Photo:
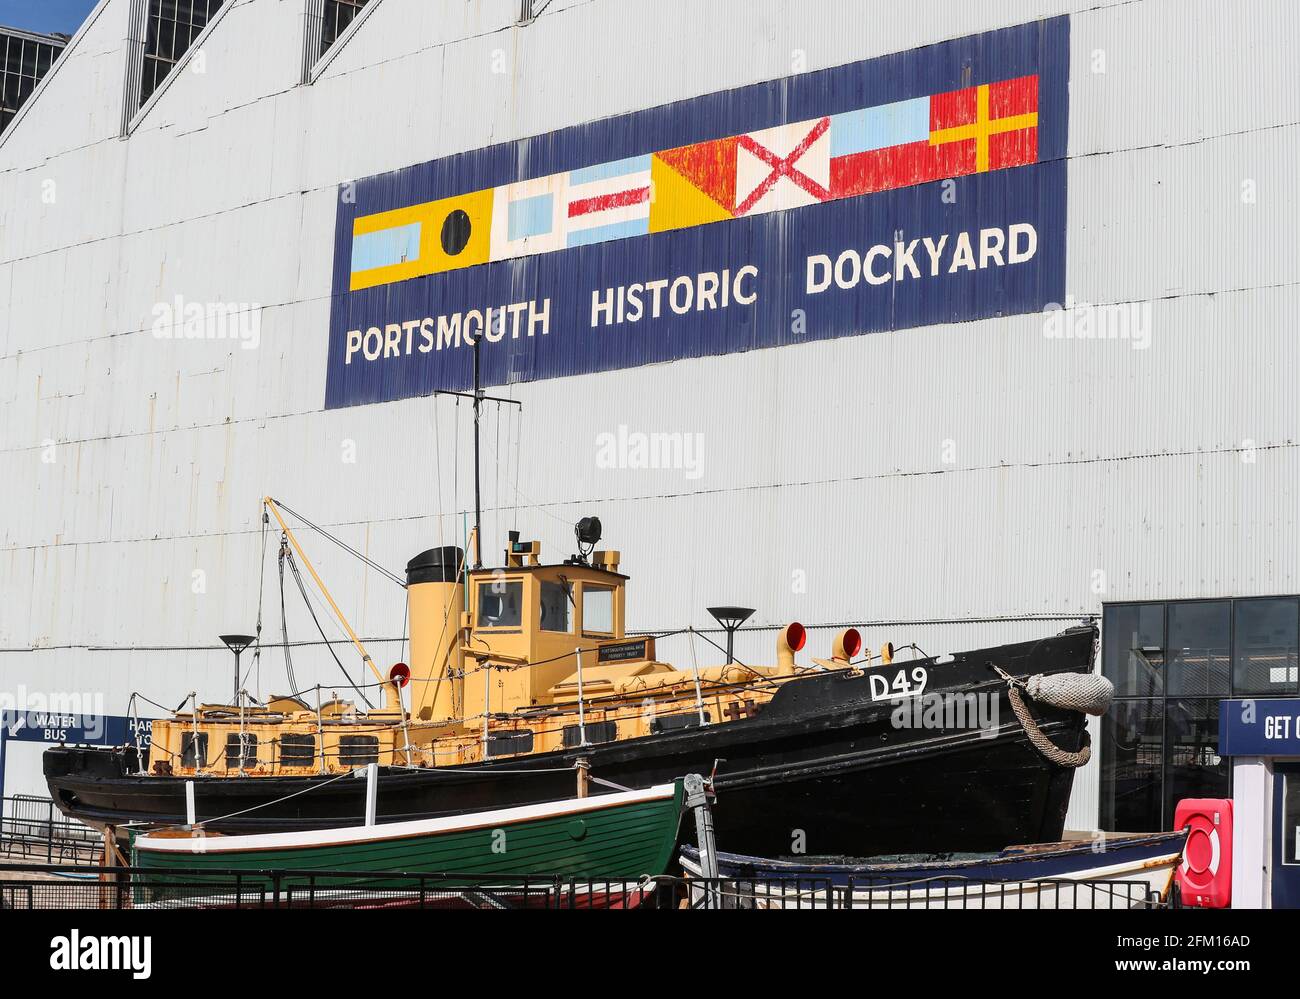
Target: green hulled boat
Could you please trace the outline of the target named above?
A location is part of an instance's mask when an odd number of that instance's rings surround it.
[[[313,875],[313,884],[319,888],[354,886],[345,872],[364,874],[367,888],[405,888],[419,883],[419,874],[516,881],[540,877],[597,881],[630,881],[665,873],[674,856],[686,795],[683,778],[674,782],[649,788],[433,819],[300,832],[230,836],[204,834],[202,830],[168,829],[135,834],[131,842],[138,903],[160,897],[202,893],[201,885],[218,883],[251,888],[271,886],[267,872],[330,872],[336,877]]]

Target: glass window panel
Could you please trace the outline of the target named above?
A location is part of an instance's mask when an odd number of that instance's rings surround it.
[[[1164,829],[1172,823],[1177,802],[1186,798],[1221,798],[1230,796],[1230,770],[1228,761],[1218,755],[1219,723],[1219,699],[1170,699],[1165,705],[1165,748]]]
[[[222,5],[223,0],[150,0],[144,62],[142,74],[141,103],[145,102],[165,79]]]
[[[495,581],[480,584],[478,594],[478,616],[477,623],[479,627],[519,627],[522,622],[522,582],[518,581],[506,582]]]
[[[1161,800],[1163,702],[1160,698],[1114,702],[1101,721],[1103,750],[1101,772],[1101,826],[1108,830],[1131,832],[1156,831],[1162,829]]]
[[[583,595],[583,627],[585,631],[612,635],[614,630],[613,619],[613,592],[612,588],[584,586]]]
[[[1230,694],[1230,649],[1231,605],[1229,601],[1203,601],[1169,604],[1166,661],[1166,683],[1168,695],[1214,696]]]
[[[1105,608],[1103,620],[1103,673],[1115,684],[1117,697],[1158,695],[1163,688],[1164,604],[1141,605],[1110,605]]]
[[[572,628],[570,612],[571,602],[571,589],[569,585],[557,582],[542,581],[541,589],[540,628],[545,631],[562,632],[570,632]]]
[[[175,21],[161,20],[160,27],[157,56],[161,59],[172,63],[183,53],[185,45],[178,40],[184,37],[183,31]]]
[[[326,0],[321,53],[322,55],[330,49],[340,36],[351,24],[368,0]]]
[[[1233,689],[1236,694],[1261,694],[1294,695],[1298,689],[1297,667],[1298,627],[1300,623],[1300,603],[1294,598],[1239,599],[1235,604],[1235,618],[1233,672]]]

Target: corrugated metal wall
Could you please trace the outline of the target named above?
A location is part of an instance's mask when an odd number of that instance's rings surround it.
[[[117,714],[134,688],[172,705],[192,689],[225,694],[229,659],[214,637],[257,619],[260,495],[275,494],[395,570],[415,551],[457,537],[471,495],[468,411],[443,398],[322,412],[338,183],[606,116],[1062,13],[1072,13],[1067,291],[1080,303],[1137,303],[1150,343],[1047,339],[1041,315],[987,320],[662,365],[504,388],[525,404],[522,424],[486,413],[485,524],[492,550],[511,526],[567,555],[576,517],[597,512],[634,578],[629,622],[642,630],[712,625],[704,606],[727,601],[759,607],[756,624],[868,622],[867,643],[914,641],[929,653],[1044,635],[1112,599],[1297,592],[1297,287],[1292,243],[1300,213],[1295,184],[1300,94],[1290,81],[1297,20],[1285,0],[1232,5],[1204,2],[910,4],[553,0],[533,24],[516,28],[517,0],[377,0],[374,12],[314,85],[299,86],[302,15],[295,3],[236,0],[205,45],[204,73],[183,70],[126,142],[118,136],[128,2],[107,0],[0,149],[0,622],[0,689],[97,691]],[[153,338],[153,307],[179,294],[187,300],[262,304],[260,347]],[[308,545],[359,631],[379,639],[402,634],[401,591],[332,548]],[[698,472],[599,468],[598,435],[628,431],[702,435]],[[339,685],[336,667],[315,649],[297,654],[299,681]],[[1070,823],[1096,823],[1095,764],[1081,774]],[[741,635],[741,657],[769,658],[772,632]],[[285,686],[279,654],[266,654],[262,690]],[[273,565],[267,570],[266,628],[277,631]],[[291,605],[290,634],[310,639],[311,622]]]

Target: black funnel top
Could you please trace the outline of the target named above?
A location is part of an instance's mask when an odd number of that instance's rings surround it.
[[[455,582],[458,578],[458,573],[464,570],[464,552],[461,548],[453,546],[445,546],[424,551],[410,560],[406,566],[407,585],[435,582]]]

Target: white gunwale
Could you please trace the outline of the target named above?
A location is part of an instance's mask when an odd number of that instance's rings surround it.
[[[143,834],[134,839],[134,848],[144,853],[217,854],[300,848],[320,848],[403,839],[497,827],[542,819],[584,814],[632,804],[670,799],[676,794],[676,782],[645,789],[535,804],[468,814],[377,825],[277,833],[206,837],[200,833],[190,837],[166,837]]]

